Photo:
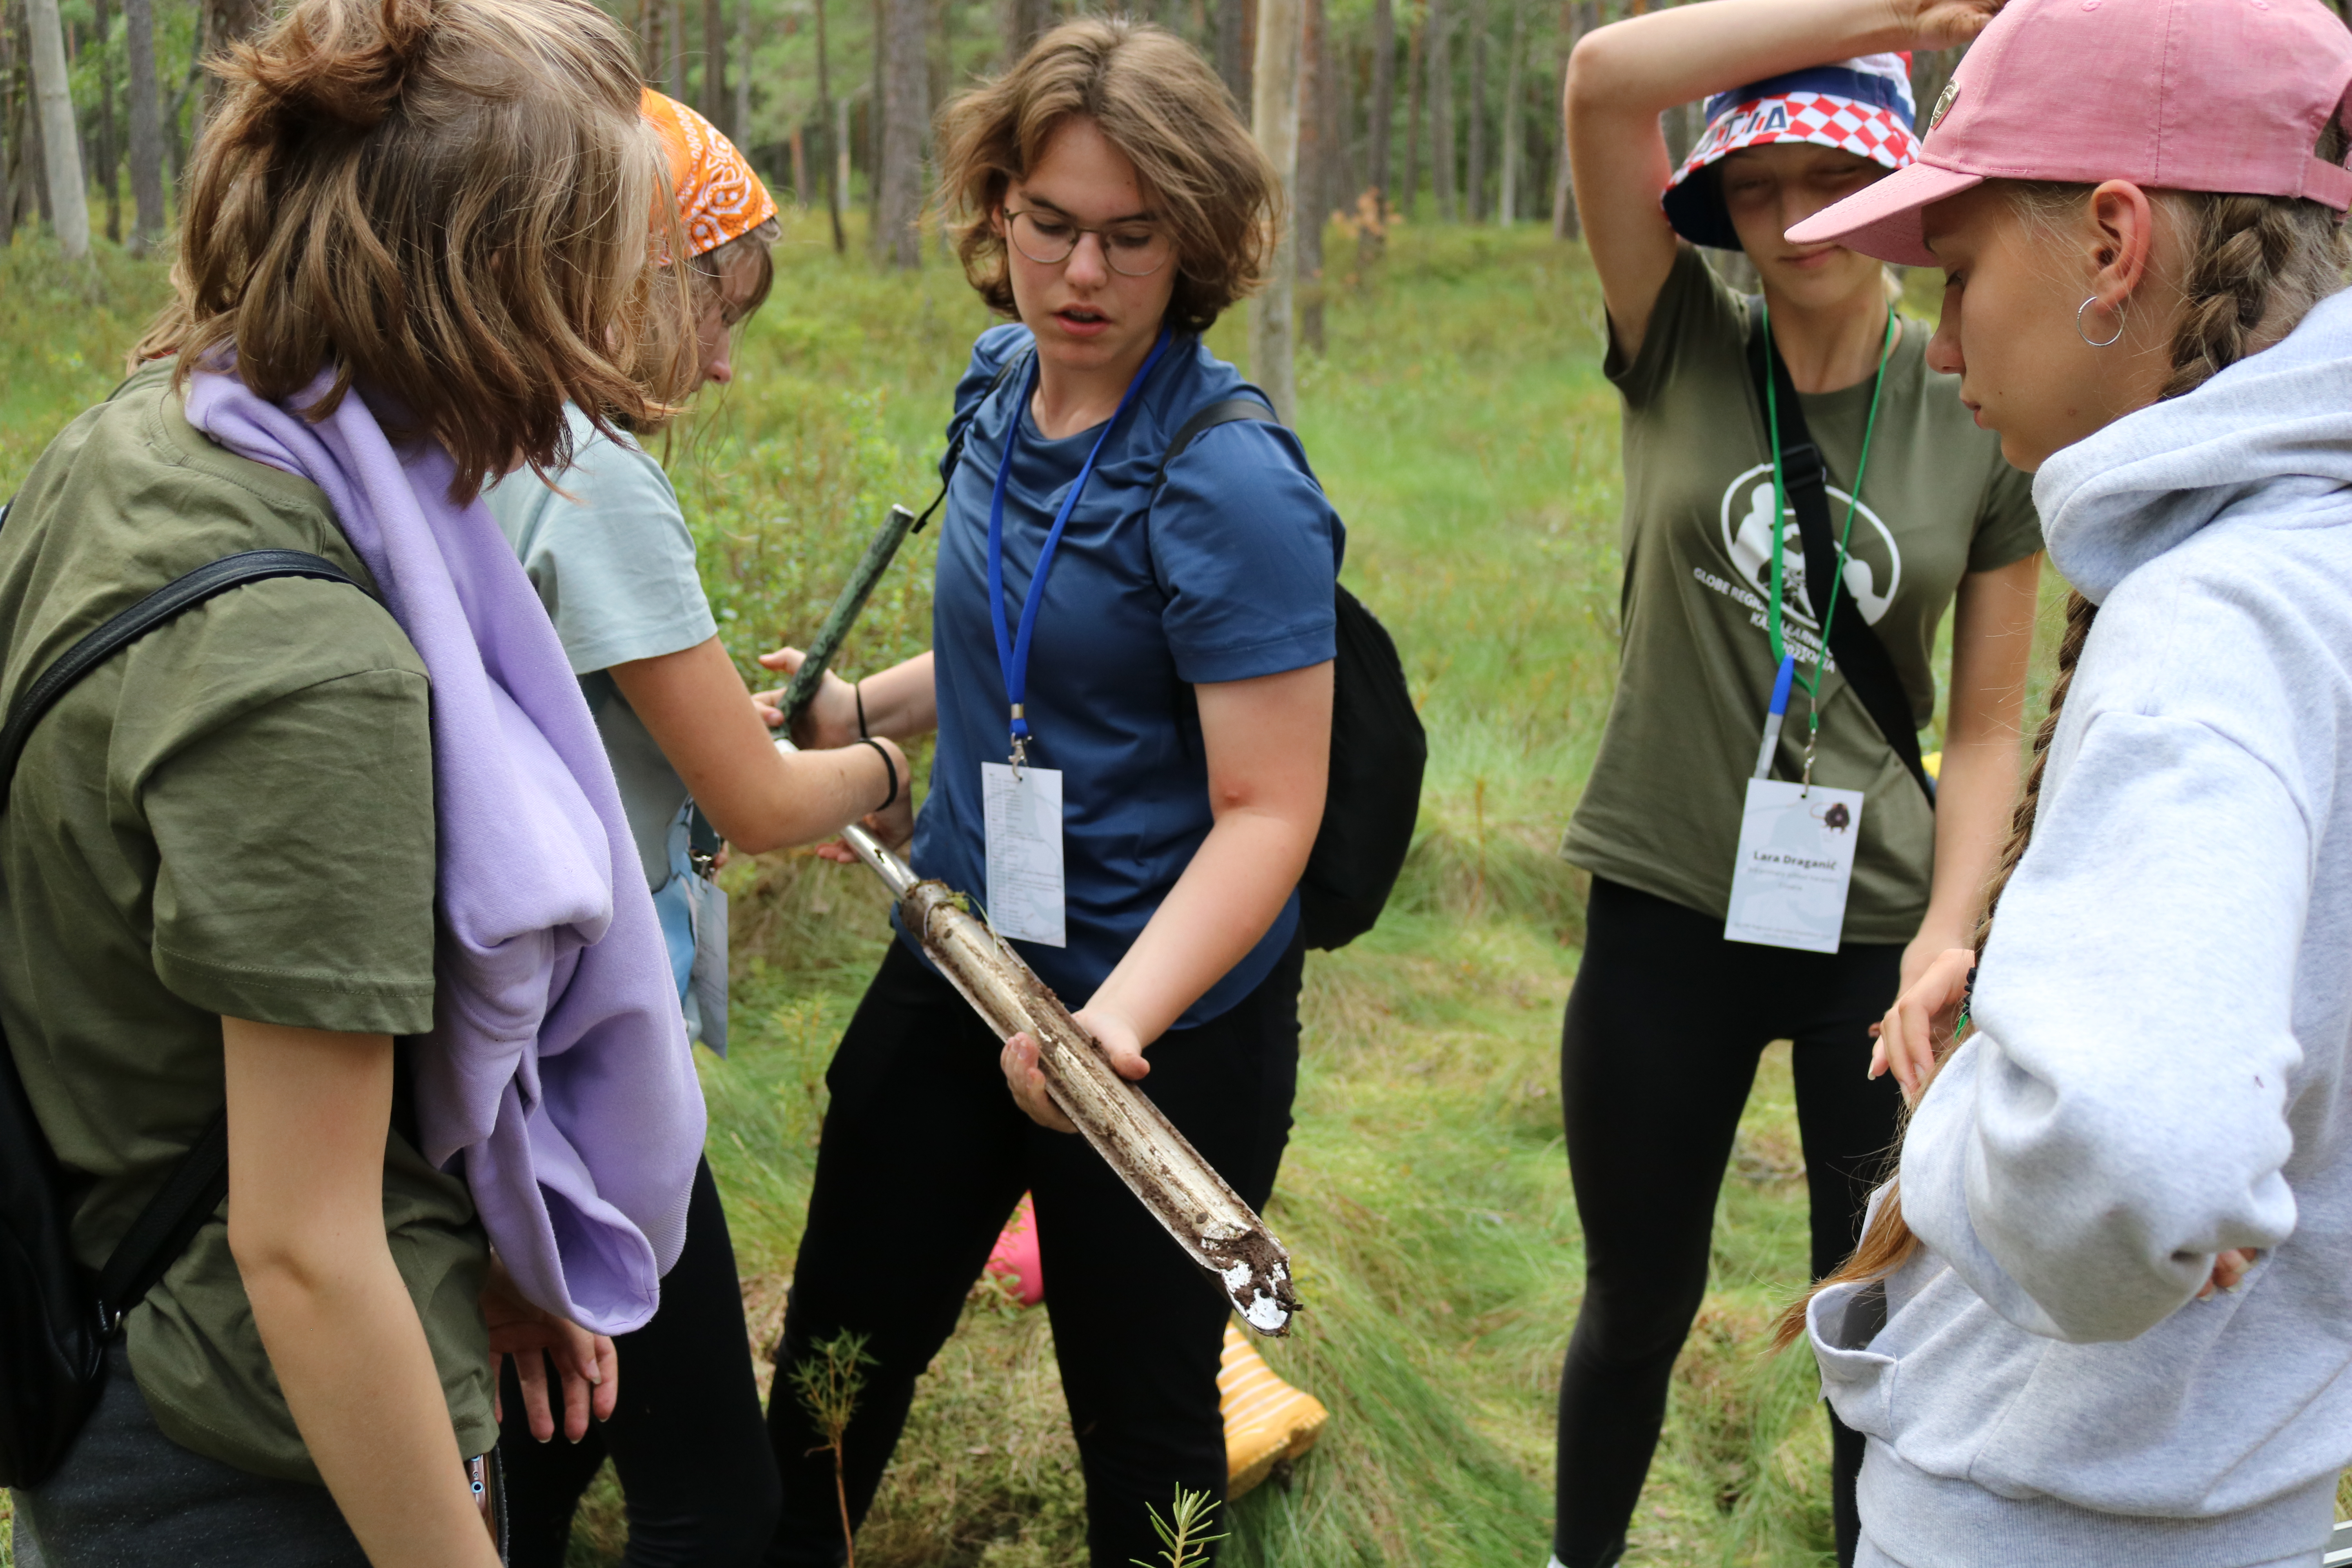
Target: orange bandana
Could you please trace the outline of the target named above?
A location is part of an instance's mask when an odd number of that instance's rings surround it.
[[[647,87],[641,99],[642,114],[658,132],[668,157],[673,184],[690,255],[701,256],[777,216],[775,202],[738,150],[704,118],[688,106]]]

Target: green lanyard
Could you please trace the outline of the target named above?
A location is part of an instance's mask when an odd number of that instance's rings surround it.
[[[1822,654],[1809,674],[1799,671],[1794,678],[1807,694],[1809,728],[1803,759],[1803,781],[1809,786],[1819,727],[1818,693],[1838,596],[1836,587],[1842,583],[1853,525],[1869,456],[1885,368],[1890,357],[1895,325],[1895,311],[1889,307],[1858,463],[1844,522],[1839,537],[1832,580],[1827,586],[1821,631]],[[1772,444],[1775,514],[1772,535],[1767,619],[1770,651],[1777,665],[1794,662],[1785,647],[1782,625],[1785,526],[1788,507],[1777,413],[1777,378],[1769,374],[1770,359],[1777,352],[1770,334],[1768,305],[1759,300],[1759,326],[1764,334],[1768,368],[1766,381],[1768,427]]]

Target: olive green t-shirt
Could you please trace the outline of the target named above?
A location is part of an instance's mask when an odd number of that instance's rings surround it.
[[[427,673],[388,612],[352,586],[283,578],[235,588],[152,632],[84,678],[34,730],[0,819],[0,1021],[37,1114],[69,1175],[89,1184],[71,1227],[76,1253],[94,1268],[226,1101],[220,1016],[352,1033],[422,1034],[433,1025],[435,837]],[[70,643],[169,580],[220,556],[268,547],[309,551],[370,582],[317,487],[220,449],[186,423],[164,367],[152,367],[68,426],[38,459],[0,531],[0,702],[8,703]],[[318,1480],[266,1355],[226,1238],[226,1204],[127,1321],[129,1359],[162,1430],[185,1447],[263,1476]],[[392,1255],[422,1320],[465,1455],[495,1443],[479,1293],[488,1247],[463,1181],[433,1169],[397,1130],[385,1151],[383,1213]]]
[[[1562,853],[1593,873],[1718,917],[1727,910],[1743,806],[1777,670],[1765,626],[1774,492],[1769,434],[1746,356],[1749,306],[1685,246],[1658,300],[1639,353],[1629,364],[1612,345],[1606,370],[1622,395],[1623,520],[1620,675],[1591,780],[1571,821]],[[1850,541],[1848,587],[1899,673],[1920,726],[1933,721],[1937,690],[1931,658],[1938,625],[1965,574],[2004,566],[2042,548],[2028,479],[2001,458],[1997,435],[1976,427],[1951,379],[1925,365],[1926,327],[1906,320],[1888,363]],[[1934,847],[1933,810],[1832,661],[1822,675],[1816,782],[1865,793],[1843,939],[1852,942],[1903,943],[1915,935],[1929,894]],[[1842,531],[1873,394],[1871,380],[1801,400],[1806,423],[1829,468],[1831,523]],[[1784,513],[1784,633],[1802,668],[1820,656],[1819,620],[1803,589],[1803,550],[1791,512]],[[1806,728],[1802,689],[1793,694],[1773,777],[1799,778]]]

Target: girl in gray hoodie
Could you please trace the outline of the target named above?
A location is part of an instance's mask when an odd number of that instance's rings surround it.
[[[2075,587],[2050,711],[1978,946],[1945,954],[1887,1017],[1880,1048],[1916,1109],[1860,1251],[1790,1326],[1811,1335],[1832,1405],[1869,1443],[1860,1486],[1864,1563],[1917,1568],[2263,1568],[2320,1563],[2352,1435],[2352,298],[2339,297],[2352,176],[2341,165],[2352,37],[2318,0],[2012,0],[1977,41],[1932,118],[1919,163],[1790,230],[1791,244],[1830,241],[1947,274],[1946,308],[1929,363],[1962,375],[1961,396],[2034,482],[2053,562]]]

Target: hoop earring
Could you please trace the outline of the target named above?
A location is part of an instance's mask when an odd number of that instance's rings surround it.
[[[2105,342],[2090,340],[2083,329],[2083,317],[2085,310],[2097,301],[2097,296],[2087,297],[2078,308],[2074,322],[2078,336],[2089,346],[2097,349],[2112,346],[2120,340],[2124,328],[2124,317],[2121,309],[2116,310],[2116,332]]]

